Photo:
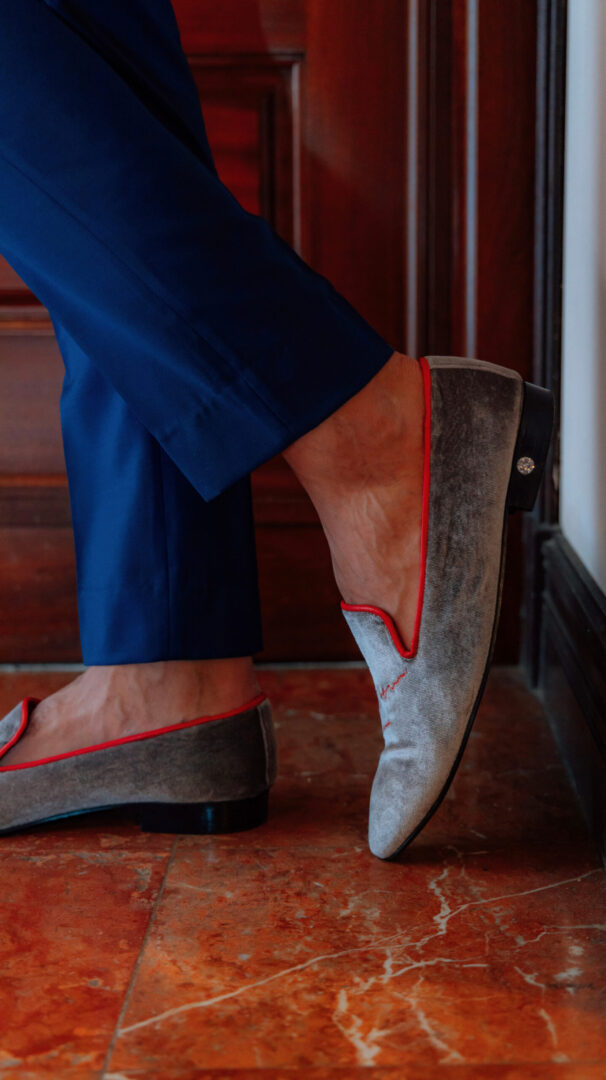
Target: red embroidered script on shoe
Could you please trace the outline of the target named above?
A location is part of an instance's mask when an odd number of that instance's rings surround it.
[[[382,699],[386,697],[388,693],[392,691],[400,682],[407,674],[407,670],[404,670],[396,679],[393,683],[387,685],[381,688],[379,695]]]

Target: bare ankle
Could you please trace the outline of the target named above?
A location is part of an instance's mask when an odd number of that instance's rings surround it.
[[[406,457],[422,454],[423,382],[418,360],[395,351],[391,358],[366,386],[317,427],[291,445],[284,453],[285,458],[313,499],[316,493],[331,489],[344,495],[385,481],[385,477],[400,476]]]
[[[185,662],[193,664],[193,672],[201,702],[216,701],[219,705],[217,712],[236,708],[254,698],[261,691],[258,679],[251,657]]]
[[[421,365],[412,358],[395,353],[377,375],[358,393],[325,421],[285,451],[285,457],[308,492],[319,515],[330,549],[336,582],[343,599],[350,604],[371,603],[391,613],[404,641],[411,641],[416,614],[420,565],[420,548],[424,445],[424,383]]]
[[[89,667],[87,671],[88,694],[94,688],[103,696],[118,695],[123,698],[140,697],[156,709],[160,707],[181,712],[201,711],[219,712],[237,708],[259,694],[259,684],[251,657],[202,660],[176,660]]]

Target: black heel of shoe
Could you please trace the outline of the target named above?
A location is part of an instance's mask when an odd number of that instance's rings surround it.
[[[509,511],[519,510],[528,511],[532,509],[536,500],[542,479],[551,439],[554,421],[554,401],[552,392],[525,381],[522,413],[514,455],[507,500]]]
[[[208,834],[222,834],[251,829],[262,824],[267,820],[268,808],[268,790],[254,797],[226,802],[194,803],[158,803],[140,804],[138,811],[139,822],[143,831],[168,833],[210,835]]]

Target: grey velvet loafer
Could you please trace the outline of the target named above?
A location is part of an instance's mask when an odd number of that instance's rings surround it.
[[[0,833],[8,833],[73,815],[114,808],[128,809],[146,831],[185,833],[223,833],[251,828],[266,821],[268,792],[276,776],[276,752],[271,710],[268,700],[262,694],[240,709],[215,716],[207,716],[28,763],[2,766],[2,759],[23,735],[38,699],[26,698],[0,721]]]
[[[425,389],[425,448],[419,596],[413,640],[407,648],[389,614],[371,605],[342,605],[343,612],[369,668],[377,693],[385,745],[380,757],[370,799],[369,840],[371,851],[382,859],[392,857],[413,840],[439,806],[456,771],[471,730],[485,684],[495,638],[502,588],[508,513],[514,509],[531,510],[538,493],[553,427],[553,398],[549,392],[524,382],[516,372],[469,358],[433,356],[421,358]]]

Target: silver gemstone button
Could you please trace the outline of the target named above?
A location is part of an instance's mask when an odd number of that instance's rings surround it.
[[[531,457],[523,456],[518,459],[516,466],[518,472],[525,476],[530,474],[535,468],[535,462]]]

